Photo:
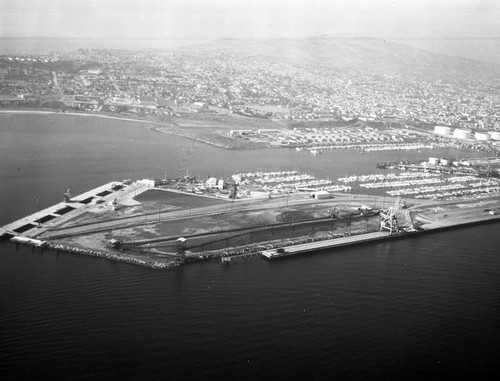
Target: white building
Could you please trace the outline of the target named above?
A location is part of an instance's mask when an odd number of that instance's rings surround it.
[[[332,195],[327,191],[322,190],[320,191],[311,192],[310,195],[311,198],[322,199],[327,199],[332,197]]]
[[[206,182],[206,187],[209,188],[216,188],[217,186],[217,179],[214,177],[210,177]]]
[[[154,187],[155,185],[155,181],[151,179],[142,179],[137,181],[137,184],[142,185],[144,185],[150,187]]]

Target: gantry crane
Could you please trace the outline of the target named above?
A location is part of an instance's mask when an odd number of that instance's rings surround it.
[[[399,196],[394,205],[385,210],[380,211],[381,222],[380,223],[380,231],[387,230],[392,234],[399,233],[399,228],[396,216],[401,204],[401,200]]]

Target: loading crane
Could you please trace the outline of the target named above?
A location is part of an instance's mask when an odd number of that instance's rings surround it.
[[[392,234],[395,234],[399,232],[399,228],[398,223],[396,216],[401,204],[401,200],[399,196],[394,205],[385,210],[381,210],[379,214],[381,218],[380,225],[380,231],[387,230]]]

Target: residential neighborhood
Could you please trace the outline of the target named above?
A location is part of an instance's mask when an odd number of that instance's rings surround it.
[[[231,114],[274,120],[289,123],[314,120],[333,121],[404,121],[476,130],[500,131],[500,80],[482,76],[454,78],[449,76],[442,79],[430,78],[426,80],[416,75],[383,74],[368,67],[363,71],[328,67],[291,59],[269,59],[238,52],[221,50],[215,53],[184,51],[140,51],[79,49],[73,52],[55,52],[36,56],[6,55],[0,56],[0,107],[35,107],[146,115]]]

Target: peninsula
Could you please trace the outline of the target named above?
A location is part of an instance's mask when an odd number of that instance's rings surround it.
[[[479,187],[473,182],[470,174],[451,177],[458,184],[457,177],[463,176],[464,183],[471,192],[462,188],[460,197],[451,193],[438,199],[434,197],[406,198],[353,193],[354,188],[293,171],[238,173],[225,180],[214,178],[201,181],[189,176],[178,179],[147,179],[135,181],[128,180],[111,182],[77,196],[67,191],[62,202],[4,226],[0,231],[2,236],[16,243],[93,256],[157,268],[168,268],[195,261],[222,257],[223,262],[260,255],[269,259],[344,246],[397,238],[471,224],[497,221],[500,208],[499,183],[495,194],[491,193],[492,183]],[[416,173],[400,172],[407,180],[396,179],[400,187],[424,183],[438,183],[437,177]],[[387,185],[387,177],[395,179],[393,174],[366,176],[356,179],[369,184]],[[346,182],[354,179],[338,179]],[[430,194],[422,188],[422,194]]]

